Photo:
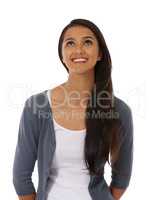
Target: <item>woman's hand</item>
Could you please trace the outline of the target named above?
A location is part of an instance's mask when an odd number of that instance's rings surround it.
[[[123,189],[112,187],[110,186],[109,188],[112,195],[115,200],[120,200],[121,197],[125,191],[125,189]]]

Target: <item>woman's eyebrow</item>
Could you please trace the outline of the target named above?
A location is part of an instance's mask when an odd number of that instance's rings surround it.
[[[90,36],[85,36],[81,38],[86,39],[90,39],[94,40],[94,37]],[[72,40],[76,40],[72,37],[68,37],[70,38],[65,39],[65,41]]]

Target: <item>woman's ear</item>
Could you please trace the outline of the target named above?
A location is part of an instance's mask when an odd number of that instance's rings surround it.
[[[100,56],[99,54],[97,61],[100,61],[102,58],[101,54]]]
[[[98,56],[97,61],[100,61],[102,58],[102,53],[100,52]]]
[[[99,56],[97,60],[98,61],[100,61],[102,58]]]

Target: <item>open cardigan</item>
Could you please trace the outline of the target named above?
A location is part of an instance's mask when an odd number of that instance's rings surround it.
[[[49,168],[51,164],[55,150],[56,144],[54,126],[52,118],[52,112],[47,95],[47,90],[40,92],[29,97],[25,102],[20,121],[19,126],[18,137],[15,154],[13,166],[13,182],[15,190],[18,195],[28,195],[36,192],[36,200],[46,200],[46,189],[48,181],[49,175]],[[118,188],[125,189],[128,187],[130,180],[132,170],[133,154],[133,128],[132,113],[130,107],[122,100],[116,97],[115,98],[115,105],[116,109],[119,114],[120,119],[122,123],[122,127],[121,131],[122,137],[120,152],[118,159],[112,166],[111,173],[111,186]],[[90,175],[90,181],[88,187],[89,193],[93,200],[112,200],[114,199],[104,178],[103,172],[99,177],[94,175]],[[34,186],[32,179],[32,174],[36,160],[38,165],[38,185],[37,192]],[[102,166],[104,170],[105,163],[102,161]]]

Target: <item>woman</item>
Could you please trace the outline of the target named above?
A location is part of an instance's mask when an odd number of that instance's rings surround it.
[[[97,26],[90,21],[83,19],[74,19],[64,29],[61,34],[59,41],[58,50],[60,59],[69,74],[68,79],[66,82],[50,90],[47,90],[32,96],[26,100],[20,123],[18,138],[13,168],[13,181],[16,192],[21,200],[32,200],[36,198],[38,200],[54,200],[67,199],[96,200],[100,199],[107,200],[118,200],[122,195],[128,186],[131,177],[133,157],[133,126],[131,110],[127,104],[113,94],[111,74],[111,60],[109,52],[102,34]],[[106,162],[110,163],[112,173],[110,186],[108,186],[104,178],[104,167]],[[38,171],[39,179],[37,192],[36,193],[31,177],[37,159],[38,165]]]

